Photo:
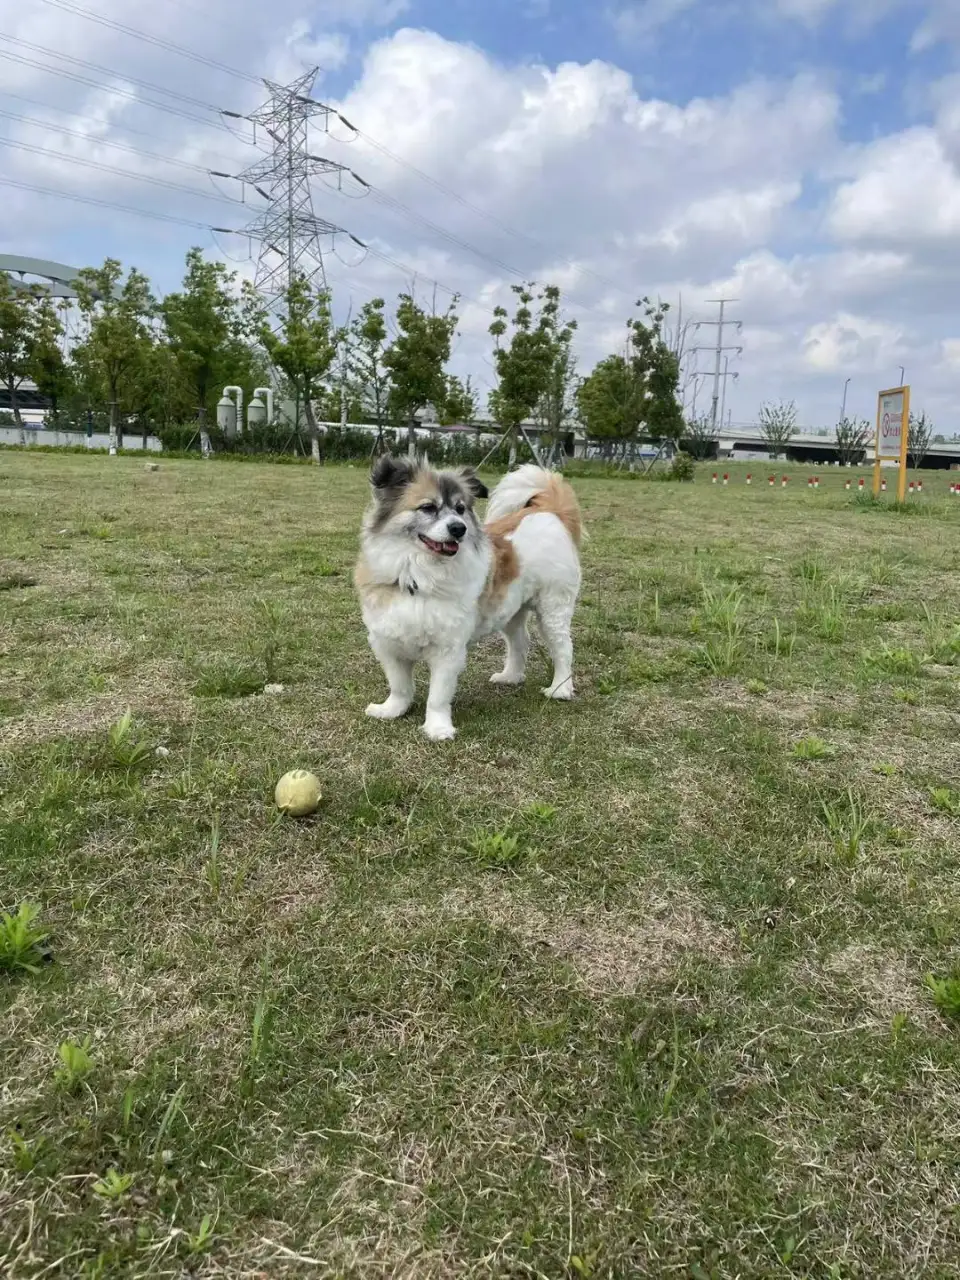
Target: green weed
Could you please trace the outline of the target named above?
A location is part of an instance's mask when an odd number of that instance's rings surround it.
[[[90,1053],[92,1038],[87,1036],[80,1042],[65,1040],[59,1044],[57,1050],[59,1065],[54,1072],[54,1079],[58,1087],[67,1093],[73,1093],[84,1083],[94,1068],[94,1061]]]
[[[509,834],[505,831],[491,832],[475,830],[468,841],[468,851],[474,860],[483,867],[495,869],[508,869],[517,865],[522,859],[524,852],[517,834]]]
[[[929,793],[933,807],[939,812],[955,818],[960,816],[960,792],[950,787],[931,788]]]
[[[932,974],[927,974],[924,980],[925,985],[930,992],[934,1003],[938,1010],[947,1017],[953,1020],[960,1020],[960,971],[957,971],[944,978],[938,977]]]
[[[44,943],[49,939],[49,931],[36,925],[41,908],[35,904],[25,902],[20,904],[14,914],[0,912],[0,970],[16,971],[20,970],[34,974],[40,973],[40,967],[46,958]]]
[[[120,768],[128,770],[141,766],[154,755],[154,746],[139,735],[135,729],[131,709],[128,707],[122,716],[109,729],[109,744],[114,763]]]
[[[822,739],[814,736],[802,740],[795,744],[791,753],[794,759],[802,761],[817,761],[831,759],[837,755],[836,748]]]
[[[821,813],[833,843],[834,850],[841,862],[849,866],[854,865],[859,859],[863,850],[863,843],[871,824],[862,802],[849,787],[843,798],[835,802],[821,801]]]

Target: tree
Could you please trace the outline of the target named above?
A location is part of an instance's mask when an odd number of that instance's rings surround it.
[[[40,395],[50,401],[52,415],[54,419],[59,417],[63,403],[69,400],[75,389],[75,380],[72,365],[66,360],[63,349],[64,317],[69,308],[69,303],[64,299],[57,305],[45,298],[43,306],[44,315],[40,327],[32,371],[32,376]]]
[[[508,311],[500,305],[495,310],[495,319],[488,330],[495,340],[494,361],[499,383],[490,396],[490,408],[508,440],[510,467],[516,464],[518,432],[524,420],[531,417],[546,391],[562,342],[569,342],[575,327],[571,322],[561,326],[559,317],[560,291],[556,286],[546,286],[540,294],[534,294],[534,282],[511,286],[518,304],[512,320],[513,331],[508,344],[502,342],[508,331]],[[534,323],[533,302],[539,303],[539,313]]]
[[[706,414],[690,419],[687,423],[683,438],[690,454],[696,460],[701,461],[711,455],[713,451],[714,437],[710,418]]]
[[[870,433],[870,424],[864,419],[851,419],[844,416],[837,425],[835,435],[840,466],[858,465],[863,462]]]
[[[311,441],[311,450],[314,461],[320,463],[319,431],[314,406],[314,400],[335,359],[343,334],[333,326],[329,292],[314,287],[304,276],[297,274],[288,286],[285,296],[285,310],[278,333],[274,331],[261,304],[248,292],[254,330],[271,361],[289,380],[298,408],[302,405]]]
[[[427,313],[416,302],[412,294],[400,294],[396,315],[398,332],[390,346],[383,352],[382,360],[391,378],[386,400],[388,415],[396,426],[406,426],[408,431],[408,450],[412,457],[415,450],[415,429],[418,415],[429,403],[439,408],[444,402],[447,391],[446,364],[450,357],[452,339],[458,320],[456,309],[458,299],[454,297],[447,311],[441,315]]]
[[[909,413],[908,442],[907,449],[910,466],[915,469],[920,468],[929,449],[933,432],[933,423],[929,421],[925,412],[916,415]]]
[[[101,268],[81,268],[76,283],[78,304],[88,326],[86,337],[74,351],[74,360],[81,372],[88,397],[108,401],[110,448],[113,452],[117,445],[121,414],[129,412],[138,400],[137,379],[145,370],[154,338],[149,324],[157,310],[146,276],[132,268],[122,284],[123,268],[117,260],[107,259]]]
[[[352,381],[363,410],[364,417],[378,427],[374,451],[379,452],[383,447],[383,431],[387,416],[390,381],[389,369],[384,362],[388,335],[385,314],[385,300],[378,297],[364,304],[350,326],[349,362]]]
[[[795,403],[781,401],[775,404],[771,402],[764,403],[760,408],[759,421],[762,442],[767,446],[772,461],[778,459],[785,449],[796,429],[798,415]]]
[[[447,380],[446,394],[443,402],[439,409],[439,420],[441,425],[448,426],[461,423],[467,425],[474,421],[478,412],[477,396],[469,376],[464,381],[454,375],[450,375]]]
[[[45,391],[44,382],[48,369],[52,371],[55,364],[63,365],[58,342],[62,332],[60,319],[50,298],[42,293],[14,287],[6,273],[0,270],[0,380],[9,397],[13,420],[19,431],[21,445],[27,441],[18,397],[18,393],[24,381],[31,379],[37,384],[38,390]]]
[[[203,425],[215,407],[225,385],[245,385],[256,372],[253,353],[243,338],[243,325],[238,296],[234,287],[236,275],[219,262],[206,262],[199,247],[188,250],[182,291],[168,294],[160,308],[169,345],[189,387],[196,419]]]
[[[137,376],[128,394],[127,408],[129,417],[136,420],[145,440],[151,427],[166,427],[188,421],[196,412],[195,388],[171,345],[163,342],[154,342],[144,353],[137,372]]]
[[[679,357],[664,336],[664,324],[670,306],[666,302],[654,304],[645,296],[636,304],[643,309],[643,318],[635,318],[628,323],[632,353],[630,359],[634,375],[641,389],[641,427],[656,443],[667,440],[680,441],[686,426],[677,393],[680,376]]]
[[[577,403],[588,434],[594,438],[622,443],[625,454],[627,442],[642,434],[656,441],[672,440],[679,441],[687,430],[677,393],[680,371],[678,355],[664,336],[664,325],[669,306],[664,303],[653,304],[646,296],[637,302],[643,315],[627,321],[628,339],[624,354],[613,355],[601,360],[577,392]]]
[[[575,397],[579,415],[588,437],[612,446],[625,445],[637,435],[643,412],[643,389],[637,380],[634,368],[625,355],[611,355],[600,361],[578,387]]]
[[[541,433],[541,438],[547,441],[549,448],[545,464],[553,467],[562,453],[561,446],[566,427],[576,413],[577,405],[576,396],[580,380],[577,373],[577,360],[572,348],[573,326],[571,323],[558,333],[554,358],[548,373],[546,384],[536,408],[536,417]]]

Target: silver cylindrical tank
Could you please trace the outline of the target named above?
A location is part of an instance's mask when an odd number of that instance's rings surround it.
[[[236,405],[233,399],[225,393],[217,404],[217,426],[226,438],[231,439],[235,437],[237,424]]]
[[[267,408],[263,400],[259,396],[255,394],[248,404],[247,413],[247,424],[250,429],[260,428],[268,424],[268,415]]]

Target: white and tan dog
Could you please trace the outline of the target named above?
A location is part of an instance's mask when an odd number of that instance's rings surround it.
[[[414,700],[414,664],[426,661],[430,674],[424,733],[434,741],[454,738],[451,705],[470,645],[495,631],[504,634],[507,649],[504,670],[491,677],[493,683],[516,684],[523,682],[528,649],[527,616],[533,612],[553,662],[553,682],[542,692],[551,699],[570,699],[573,695],[571,623],[580,587],[581,513],[573,490],[562,477],[532,465],[521,466],[495,486],[482,527],[474,512],[474,499],[489,495],[471,468],[436,472],[423,460],[412,461],[386,455],[372,469],[373,502],[364,519],[355,582],[371,647],[383,668],[390,686],[388,699],[365,709],[368,716],[389,720],[405,715]]]

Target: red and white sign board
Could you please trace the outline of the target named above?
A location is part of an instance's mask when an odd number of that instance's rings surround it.
[[[878,455],[884,459],[900,459],[903,448],[903,440],[907,427],[905,420],[906,398],[904,389],[894,390],[880,394],[879,416]]]
[[[881,467],[883,462],[896,461],[899,465],[897,493],[899,502],[904,502],[907,494],[907,469],[910,411],[910,386],[881,391],[878,396],[878,402],[873,485],[873,492],[875,497],[885,490],[885,483],[881,484]]]

